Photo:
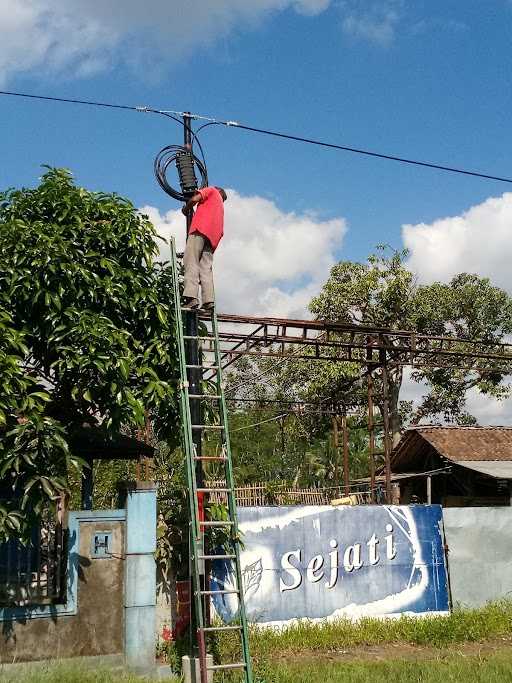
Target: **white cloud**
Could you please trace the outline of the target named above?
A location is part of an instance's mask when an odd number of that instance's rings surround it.
[[[467,412],[475,417],[479,425],[508,425],[512,424],[512,401],[506,399],[502,400],[497,399],[479,392],[477,388],[471,388],[466,395],[466,408]],[[404,368],[402,387],[400,391],[400,400],[412,402],[415,409],[420,406],[424,397],[428,395],[429,389],[427,382],[415,382],[412,378],[413,369],[409,367]],[[426,424],[430,423],[430,419],[423,419],[421,424]],[[512,380],[512,377],[508,377],[507,383]]]
[[[469,413],[475,416],[481,426],[489,425],[508,425],[512,424],[512,402],[509,400],[498,400],[481,393],[476,389],[471,389],[467,395],[467,409]]]
[[[446,281],[456,274],[462,272],[476,273],[488,277],[496,284],[512,292],[512,217],[512,193],[505,193],[501,197],[490,198],[460,215],[437,220],[429,224],[403,225],[402,232],[404,244],[411,252],[408,266],[416,273],[422,281],[429,282],[436,280]]]
[[[313,15],[324,12],[332,0],[182,0],[152,0],[151,4],[136,0],[46,0],[0,0],[0,84],[13,74],[37,69],[48,72],[58,71],[70,76],[88,75],[119,62],[135,65],[152,60],[155,67],[160,56],[173,59],[212,44],[241,27],[254,25],[263,20],[271,13],[291,8],[302,14]]]
[[[328,277],[329,270],[336,260],[334,253],[341,245],[347,227],[343,218],[321,221],[313,215],[282,212],[273,202],[258,196],[245,197],[230,189],[225,211],[225,236],[216,252],[214,269],[219,307],[224,312],[260,315],[299,317],[306,315],[308,303]],[[141,207],[141,212],[147,214],[163,237],[175,235],[178,250],[183,250],[185,241],[184,218],[179,210],[172,210],[162,215],[155,207]],[[168,251],[164,247],[161,257],[168,258]]]
[[[411,26],[410,31],[411,35],[416,36],[423,35],[427,33],[443,31],[455,34],[461,34],[469,32],[470,28],[469,24],[459,20],[441,18],[430,15],[430,16],[420,19]]]
[[[103,68],[113,47],[118,43],[118,34],[102,23],[73,10],[71,1],[68,10],[61,4],[62,0],[51,3],[45,0],[0,0],[0,83],[5,82],[11,74],[30,70],[37,67],[41,68],[47,72],[68,69],[77,74],[88,74]]]
[[[510,266],[512,259],[512,193],[506,193],[499,197],[490,198],[457,216],[446,217],[427,224],[403,225],[402,230],[404,244],[410,251],[408,266],[424,282],[447,281],[460,272],[469,272],[488,277],[496,284],[512,293],[512,270]],[[510,424],[512,417],[512,403],[508,400],[500,401],[472,389],[467,394],[467,410],[477,418],[479,424],[486,425]],[[406,376],[401,397],[414,400],[416,404],[425,392],[425,386],[416,385]]]
[[[381,46],[388,46],[395,38],[396,30],[402,14],[403,0],[377,0],[371,3],[364,0],[347,0],[342,4],[345,16],[342,21],[342,28],[344,33],[355,38],[367,40]]]

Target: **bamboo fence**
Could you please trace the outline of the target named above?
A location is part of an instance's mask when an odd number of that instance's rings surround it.
[[[343,486],[326,488],[298,488],[285,484],[281,485],[257,482],[234,488],[237,503],[239,507],[258,506],[301,505],[330,505],[332,501],[341,499],[346,500],[349,505],[370,503],[369,493],[351,493],[349,502],[345,495]],[[227,499],[226,493],[212,491],[209,495],[209,501],[213,503],[225,503]],[[211,480],[205,484],[205,488],[220,488],[225,487],[225,482],[221,480]]]

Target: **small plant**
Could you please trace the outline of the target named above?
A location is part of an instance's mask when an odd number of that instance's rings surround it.
[[[170,666],[173,672],[179,674],[181,671],[181,658],[180,649],[177,643],[173,638],[172,630],[168,625],[164,625],[161,632],[157,647],[157,657],[160,661],[164,662]]]

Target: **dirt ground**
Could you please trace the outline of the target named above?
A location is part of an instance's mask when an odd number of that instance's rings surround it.
[[[352,647],[327,651],[306,650],[301,652],[283,653],[277,656],[274,661],[287,662],[312,659],[317,661],[350,663],[357,662],[373,662],[397,660],[407,661],[440,660],[455,655],[471,657],[488,657],[499,653],[512,655],[512,637],[508,637],[489,641],[455,644],[449,648],[440,648],[402,643]]]

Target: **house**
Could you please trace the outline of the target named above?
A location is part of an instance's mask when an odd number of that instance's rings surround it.
[[[391,455],[391,470],[398,480],[399,475],[410,474],[400,482],[400,503],[405,504],[412,502],[440,503],[446,506],[479,506],[510,505],[512,489],[512,427],[414,426],[406,430]]]

